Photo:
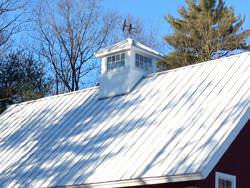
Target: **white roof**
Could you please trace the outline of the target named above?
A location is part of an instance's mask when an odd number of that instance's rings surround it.
[[[25,187],[41,187],[61,185],[86,184],[109,187],[150,184],[177,181],[205,179],[243,127],[250,118],[250,52],[242,54],[151,75],[142,80],[132,92],[126,95],[99,100],[98,96],[99,88],[97,87],[62,95],[55,96],[11,106],[0,118],[0,185],[6,186],[21,185]]]
[[[137,49],[150,54],[151,55],[155,56],[156,58],[161,59],[165,56],[164,55],[149,47],[141,43],[134,40],[135,39],[128,38],[111,46],[104,48],[97,52],[95,54],[96,57],[102,57],[115,53],[123,51],[127,51],[132,49],[133,48]]]

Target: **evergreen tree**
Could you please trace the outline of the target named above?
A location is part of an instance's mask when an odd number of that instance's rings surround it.
[[[40,98],[47,94],[50,89],[51,82],[46,76],[45,70],[43,64],[36,60],[32,54],[21,51],[17,51],[9,54],[3,58],[0,62],[0,113],[9,105],[15,103]]]
[[[167,55],[163,63],[167,63],[168,68],[173,68],[187,65],[209,60],[212,56],[219,57],[217,52],[221,51],[226,52],[238,49],[245,49],[249,48],[247,45],[246,40],[250,35],[250,30],[241,31],[245,19],[240,16],[236,16],[232,7],[227,7],[223,0],[186,0],[186,6],[179,9],[180,18],[176,18],[170,15],[166,16],[166,20],[173,29],[173,34],[165,37],[166,42],[173,48],[173,52]]]

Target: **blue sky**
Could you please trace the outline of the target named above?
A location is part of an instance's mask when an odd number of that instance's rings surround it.
[[[161,35],[158,39],[163,41],[163,37],[167,34],[171,34],[171,29],[167,23],[164,19],[164,15],[170,14],[175,16],[179,16],[177,11],[179,7],[185,5],[185,0],[102,0],[104,7],[106,11],[113,10],[124,16],[129,14],[141,18],[147,27],[153,24],[155,29],[156,24],[159,29],[159,34]],[[229,6],[233,6],[237,15],[245,16],[246,18],[243,28],[245,29],[250,28],[250,0],[226,0],[226,4]],[[161,51],[166,52],[172,51],[170,47],[166,45]],[[250,44],[250,39],[248,41]]]
[[[103,0],[103,4],[107,10],[114,10],[118,12],[123,15],[129,14],[140,17],[144,21],[146,25],[150,24],[152,22],[159,25],[159,30],[161,35],[169,34],[171,31],[170,27],[167,24],[164,19],[165,14],[179,15],[177,13],[177,8],[185,4],[185,0]],[[250,27],[250,0],[226,0],[227,5],[233,6],[237,15],[246,16],[246,20],[244,26],[245,29]]]

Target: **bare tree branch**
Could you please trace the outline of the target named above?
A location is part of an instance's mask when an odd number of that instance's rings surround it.
[[[87,75],[94,68],[87,63],[94,57],[94,52],[97,51],[106,45],[111,36],[117,17],[114,13],[109,15],[102,13],[96,0],[59,0],[52,2],[48,1],[39,2],[39,7],[35,10],[36,23],[37,29],[40,35],[40,42],[43,56],[44,56],[52,67],[56,75],[56,78],[60,80],[67,89],[67,91],[74,91],[79,89],[79,85],[81,78]]]
[[[18,32],[20,32],[22,27],[21,27],[24,23],[25,21],[22,17],[25,11],[26,3],[26,1],[24,0],[0,0],[0,47],[1,47],[8,42],[11,37]]]

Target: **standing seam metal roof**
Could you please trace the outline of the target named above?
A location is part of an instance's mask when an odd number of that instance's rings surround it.
[[[84,184],[97,184],[101,182],[137,181],[134,185],[152,181],[154,183],[207,178],[206,177],[249,119],[250,115],[250,53],[244,53],[239,55],[228,57],[178,69],[151,75],[142,80],[136,88],[129,94],[100,100],[98,96],[99,87],[84,90],[67,94],[49,97],[12,106],[0,116],[0,185],[5,186],[38,187]]]

